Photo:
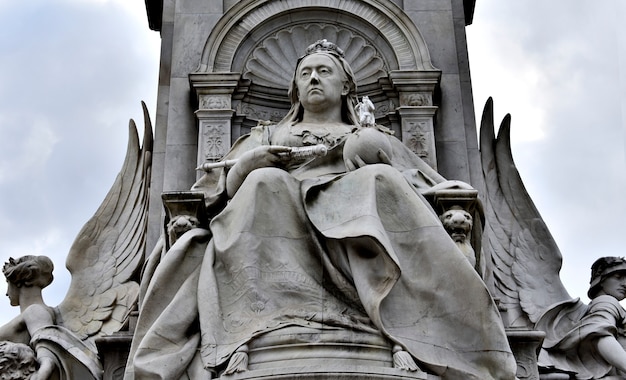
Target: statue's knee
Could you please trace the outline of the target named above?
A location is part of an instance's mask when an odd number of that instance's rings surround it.
[[[391,177],[389,178],[395,177],[402,174],[398,170],[389,165],[385,164],[370,164],[362,167],[355,171],[358,175],[369,176]]]
[[[291,175],[284,170],[279,168],[271,167],[265,167],[256,169],[249,173],[245,181],[247,183],[252,183],[256,184],[263,183],[275,183],[279,181],[291,180]]]

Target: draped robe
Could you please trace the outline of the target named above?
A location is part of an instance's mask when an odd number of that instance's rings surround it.
[[[210,172],[191,189],[205,193],[209,213],[214,215],[208,229],[194,229],[186,233],[166,252],[154,252],[147,265],[142,284],[144,294],[126,375],[127,379],[155,379],[200,378],[200,366],[212,370],[222,368],[237,348],[264,333],[293,325],[322,329],[347,329],[381,334],[410,353],[421,368],[447,379],[514,379],[516,366],[496,307],[481,279],[445,231],[435,213],[421,192],[445,180],[394,137],[389,137],[393,150],[391,165],[375,164],[347,172],[342,156],[342,136],[317,136],[284,125],[257,128],[236,143],[225,159],[235,158],[261,144],[302,145],[317,138],[331,145],[328,155],[284,168],[265,168],[253,170],[230,201],[225,198],[225,173]]]

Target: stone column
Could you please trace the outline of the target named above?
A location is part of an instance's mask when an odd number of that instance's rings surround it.
[[[392,71],[389,76],[392,85],[398,93],[400,104],[396,111],[401,123],[402,134],[401,138],[405,145],[436,170],[437,162],[435,145],[434,120],[438,107],[433,105],[433,95],[440,82],[441,71],[408,71]]]
[[[191,73],[189,78],[198,106],[195,114],[198,120],[198,143],[197,166],[207,162],[214,162],[222,158],[229,150],[233,138],[231,130],[231,122],[235,111],[232,108],[232,96],[240,77],[240,73]]]

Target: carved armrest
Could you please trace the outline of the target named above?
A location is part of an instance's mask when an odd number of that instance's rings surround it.
[[[440,218],[444,227],[459,248],[478,272],[482,276],[484,263],[481,262],[481,242],[484,219],[484,215],[481,202],[478,198],[478,191],[474,189],[442,189],[435,192],[432,197],[432,204]]]
[[[164,231],[166,238],[166,249],[169,249],[180,236],[191,229],[197,227],[208,228],[208,221],[205,203],[205,198],[203,193],[197,192],[185,191],[183,192],[167,192],[162,194],[162,198],[165,211],[164,226]]]

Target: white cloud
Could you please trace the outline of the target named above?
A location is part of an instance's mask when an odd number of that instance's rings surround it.
[[[621,215],[626,209],[626,162],[624,158],[624,116],[620,109],[626,100],[624,88],[619,79],[624,76],[621,61],[626,50],[623,40],[623,23],[626,7],[620,3],[622,13],[617,13],[616,1],[603,2],[603,6],[583,1],[527,1],[519,3],[484,0],[478,3],[473,25],[468,28],[468,41],[473,84],[477,109],[482,109],[480,98],[493,94],[496,113],[512,112],[512,148],[516,163],[527,188],[563,253],[564,263],[561,278],[572,295],[586,298],[590,264],[600,256],[622,255],[623,247],[619,236],[609,226],[621,225]],[[538,133],[530,133],[535,139],[526,138],[527,128],[535,122]]]
[[[25,136],[10,136],[5,135],[5,143],[0,145],[0,149],[11,152],[11,154],[3,154],[0,163],[0,184],[19,179],[32,174],[41,172],[59,139],[48,123],[41,119],[34,122],[31,127],[19,126],[22,128],[27,128],[28,132]]]
[[[1,260],[32,253],[49,255],[55,263],[55,282],[43,291],[46,302],[55,307],[66,294],[70,277],[64,264],[73,240],[104,198],[121,166],[127,141],[128,119],[133,118],[142,126],[141,100],[145,100],[154,118],[155,112],[160,38],[158,33],[148,29],[142,1],[54,1],[4,2],[0,1],[0,45],[3,55],[0,65],[0,190],[0,242]],[[0,302],[0,325],[20,312],[5,302]]]

